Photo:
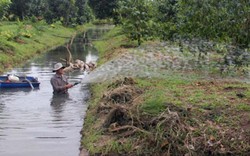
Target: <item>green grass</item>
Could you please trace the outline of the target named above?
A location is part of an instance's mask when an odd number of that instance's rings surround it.
[[[2,22],[0,28],[0,73],[7,70],[12,67],[18,65],[28,59],[36,55],[64,44],[78,31],[83,31],[87,26],[78,26],[78,29],[73,28],[69,28],[63,27],[60,23],[56,23],[52,25],[48,25],[42,21],[34,23],[27,21],[21,22]]]
[[[111,48],[115,48],[120,47],[121,43],[122,43],[121,41],[125,39],[125,36],[120,34],[119,28],[114,28],[116,29],[113,29],[103,36],[101,40],[99,41],[94,42],[95,47],[97,48],[101,56],[103,56],[105,52],[108,52],[106,51],[111,50]]]
[[[121,33],[121,29],[120,27],[116,27],[110,31],[103,36],[100,41],[98,41],[94,42],[94,45],[97,49],[99,53],[99,57],[103,59],[99,59],[99,64],[101,64],[109,60],[117,55],[113,53],[115,49],[118,49],[124,46],[134,46],[135,44],[135,42],[129,42],[125,35]]]
[[[181,155],[189,152],[184,141],[192,142],[192,140],[196,140],[193,144],[200,139],[205,139],[197,145],[203,149],[197,149],[199,153],[208,148],[207,143],[212,137],[216,142],[220,141],[222,146],[228,151],[239,152],[239,156],[250,148],[250,144],[245,140],[237,140],[241,134],[240,123],[248,118],[242,118],[242,114],[247,114],[250,110],[250,85],[232,80],[224,79],[218,80],[214,79],[207,80],[195,73],[190,72],[182,74],[182,73],[171,72],[159,78],[133,78],[136,82],[135,86],[143,90],[142,95],[135,99],[134,105],[129,104],[128,111],[132,115],[134,120],[138,119],[140,123],[146,120],[145,124],[140,124],[137,126],[147,132],[139,132],[131,136],[124,138],[108,131],[108,129],[103,129],[100,124],[103,116],[98,116],[98,110],[108,92],[117,87],[114,82],[100,83],[92,85],[92,90],[93,96],[91,100],[87,116],[84,130],[86,134],[83,139],[88,139],[82,145],[90,151],[91,155],[100,154],[106,155],[130,154],[131,152],[135,155],[150,155],[162,153],[164,144],[170,149],[174,146],[176,147],[173,151],[178,152],[183,151]],[[102,41],[95,42],[96,47],[101,53],[100,64],[116,56],[116,50],[128,44],[126,38],[120,32],[120,28],[115,28],[105,35]],[[168,115],[164,114],[168,108],[173,113],[178,115],[179,121],[174,124],[174,121],[167,124],[163,122],[157,122],[155,127],[146,126],[150,121],[162,118],[161,114]],[[107,142],[103,143],[103,146],[92,147],[93,144],[99,144],[104,136],[108,136]],[[101,133],[96,133],[92,129],[100,128]],[[244,94],[244,97],[237,97],[238,93]],[[221,149],[211,149],[214,151],[218,152]],[[173,130],[169,127],[172,122]],[[233,136],[236,140],[230,140]],[[121,145],[121,140],[125,142]],[[197,151],[193,151],[195,156]],[[132,49],[126,49],[127,52]],[[192,130],[188,130],[191,126]],[[250,134],[246,132],[244,135]],[[139,146],[135,145],[139,142]],[[204,155],[200,153],[197,154]]]
[[[149,93],[149,95],[146,94],[145,96],[145,100],[143,105],[141,105],[141,111],[147,114],[153,115],[157,115],[164,111],[166,108],[166,100],[165,96],[166,98],[164,91],[159,90],[155,90],[155,91]]]
[[[250,105],[249,104],[241,103],[237,105],[236,104],[236,109],[239,111],[246,111],[250,112]]]
[[[104,148],[102,153],[104,154],[113,153],[111,152],[121,154],[123,153],[131,150],[133,145],[131,141],[128,141],[124,143],[124,141],[121,145],[121,142],[117,141],[111,141],[104,147],[106,148]]]

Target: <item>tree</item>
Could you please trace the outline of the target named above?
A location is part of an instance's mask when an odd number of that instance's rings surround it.
[[[77,17],[77,22],[78,24],[82,24],[90,21],[94,19],[94,15],[91,8],[90,7],[88,3],[88,0],[76,0],[76,7],[78,8]]]
[[[154,17],[156,18],[155,20],[158,25],[157,32],[157,36],[161,39],[165,40],[169,39],[173,39],[175,37],[174,35],[178,33],[177,26],[177,21],[178,5],[177,0],[156,0],[155,3],[157,10],[157,15]]]
[[[30,11],[29,7],[30,7],[29,5],[31,1],[32,0],[12,0],[12,2],[10,6],[10,10],[9,11],[17,16],[22,20],[29,14],[29,9]]]
[[[29,12],[29,16],[34,16],[38,17],[39,16],[43,16],[45,11],[46,11],[47,7],[47,0],[31,0],[29,4],[28,3],[30,11]]]
[[[63,19],[63,23],[65,26],[69,26],[68,25],[76,22],[76,18],[77,8],[75,5],[75,0],[64,0],[63,3],[59,4],[59,7],[61,11]]]
[[[179,0],[178,3],[179,7],[178,12],[178,23],[180,26],[180,33],[183,35],[187,34],[192,37],[199,37],[207,39],[214,39],[219,40],[228,41],[243,47],[249,46],[250,36],[249,29],[250,31],[250,21],[249,10],[250,12],[249,0],[232,1],[222,0],[219,1],[215,0],[199,0],[201,1],[191,0],[188,1],[184,0]]]
[[[97,18],[102,19],[109,18],[113,18],[114,15],[113,10],[117,8],[118,4],[118,0],[89,0],[89,4],[90,6],[93,10]]]
[[[125,34],[132,40],[137,40],[138,44],[140,46],[144,39],[145,40],[151,39],[154,33],[154,28],[153,30],[154,23],[152,19],[153,15],[154,15],[154,11],[152,3],[154,3],[150,0],[125,0],[119,2],[119,8],[117,11],[119,15],[122,27]]]
[[[6,14],[11,3],[11,1],[9,0],[0,0],[0,20],[2,20],[5,15]]]
[[[76,20],[76,15],[77,9],[75,5],[75,0],[56,0],[50,1],[52,0],[47,0],[48,6],[48,8],[44,16],[46,20],[48,23],[52,23],[56,21],[61,20],[65,26],[68,26],[70,24],[74,23]]]

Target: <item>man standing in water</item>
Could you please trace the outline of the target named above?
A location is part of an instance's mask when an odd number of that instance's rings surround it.
[[[54,95],[59,94],[66,94],[68,93],[68,89],[73,87],[73,84],[68,83],[68,81],[65,75],[64,74],[64,70],[62,69],[66,68],[61,64],[63,63],[57,63],[54,65],[53,72],[56,72],[54,76],[52,77],[50,81],[53,88],[53,93]]]

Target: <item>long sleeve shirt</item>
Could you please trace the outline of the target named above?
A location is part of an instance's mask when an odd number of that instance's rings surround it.
[[[53,88],[53,94],[64,94],[68,92],[68,89],[66,89],[65,85],[69,84],[68,83],[68,81],[65,75],[61,75],[55,74],[51,79],[50,81]]]

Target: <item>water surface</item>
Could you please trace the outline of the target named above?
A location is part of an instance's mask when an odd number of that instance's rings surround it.
[[[81,135],[80,132],[82,128],[85,112],[87,108],[86,102],[89,96],[88,85],[77,85],[69,90],[69,95],[65,96],[57,97],[52,94],[53,91],[50,83],[50,79],[53,75],[52,71],[53,65],[57,62],[61,62],[61,58],[65,59],[67,56],[67,49],[63,46],[31,60],[23,66],[4,73],[7,74],[12,74],[34,76],[38,78],[41,83],[39,88],[32,90],[31,88],[21,89],[0,89],[0,155],[5,156],[75,156],[79,155],[79,151]],[[97,28],[88,32],[90,33],[80,35],[76,38],[71,50],[74,59],[80,59],[84,61],[96,61],[98,57],[97,52],[90,44],[83,44],[87,35],[89,41],[92,37],[96,38],[100,33]],[[70,82],[77,82],[84,78],[84,71],[76,71],[67,75]]]

